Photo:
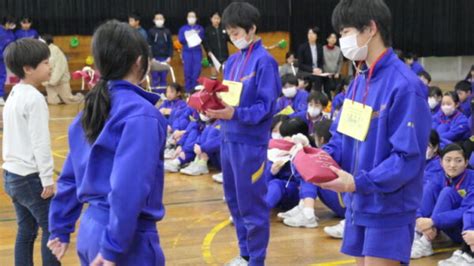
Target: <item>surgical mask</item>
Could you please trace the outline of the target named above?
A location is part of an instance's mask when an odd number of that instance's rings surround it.
[[[242,37],[242,38],[235,40],[231,40],[235,47],[239,49],[240,50],[245,49],[251,44],[251,40],[250,42],[245,39],[245,37]]]
[[[296,87],[292,86],[294,87],[284,88],[283,87],[282,92],[284,96],[288,98],[292,98],[296,95],[297,91]]]
[[[448,105],[442,105],[441,108],[443,113],[447,116],[451,116],[455,111],[455,110],[454,106]]]
[[[438,104],[438,100],[437,102],[436,98],[432,97],[429,97],[428,100],[428,102],[430,109],[434,109]]]
[[[194,25],[195,24],[197,19],[194,17],[188,17],[187,20],[189,25]]]
[[[280,133],[276,132],[272,132],[271,137],[273,139],[281,139],[282,137]]]
[[[321,113],[321,109],[317,107],[308,107],[307,114],[308,112],[309,116],[314,118],[315,117],[319,116]]]
[[[9,29],[12,30],[13,30],[17,27],[15,26],[17,25],[14,24],[10,25]]]
[[[351,35],[340,38],[340,42],[341,50],[344,56],[348,59],[354,61],[361,61],[366,60],[368,52],[368,44],[372,38],[372,35],[369,39],[366,44],[361,47],[358,46],[357,42],[357,38],[358,34],[356,33]]]
[[[162,19],[158,20],[154,20],[154,22],[157,28],[158,27],[160,28],[163,27],[164,23],[164,20],[160,20]]]
[[[201,121],[206,122],[207,122],[211,119],[209,117],[205,115],[200,113],[199,116]]]

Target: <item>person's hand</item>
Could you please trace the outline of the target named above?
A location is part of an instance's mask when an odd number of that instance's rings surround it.
[[[175,131],[173,135],[173,140],[174,138],[177,142],[185,133],[185,130],[180,130]]]
[[[105,260],[100,253],[99,253],[94,260],[90,265],[91,266],[114,266],[117,265],[113,262]]]
[[[425,237],[430,241],[432,241],[436,238],[437,234],[437,229],[434,227],[430,227],[432,228],[428,229],[422,233],[426,236]]]
[[[339,79],[340,75],[339,73],[335,73],[334,77],[335,79]]]
[[[196,155],[200,155],[202,152],[200,145],[196,144],[194,146],[194,152]]]
[[[235,108],[223,102],[223,104],[225,107],[224,109],[216,110],[207,110],[205,113],[206,115],[212,119],[218,119],[227,120],[231,120],[234,115],[235,111]]]
[[[462,236],[467,245],[471,246],[471,249],[473,245],[474,247],[474,231],[472,230],[467,230],[462,233]]]
[[[44,187],[42,192],[41,194],[41,198],[46,199],[47,199],[53,196],[54,194],[54,185],[52,185]]]
[[[322,70],[319,68],[314,68],[313,70],[313,74],[318,75],[322,74]]]
[[[179,156],[182,151],[182,147],[180,146],[179,145],[176,149],[173,157],[175,158]]]
[[[325,183],[321,183],[317,184],[319,186],[324,189],[328,189],[337,192],[354,192],[355,190],[355,184],[354,177],[349,173],[341,169],[338,169],[333,166],[330,166],[331,171],[332,171],[339,177],[334,180]]]
[[[178,156],[178,158],[183,159],[181,160],[185,160],[186,156],[184,152],[180,152]]]
[[[47,247],[51,250],[52,254],[56,257],[59,262],[65,254],[68,248],[69,243],[64,243],[60,242],[59,238],[54,238],[56,239],[49,240],[47,244]]]
[[[273,163],[271,167],[271,171],[272,175],[274,175],[278,174],[281,169],[286,163],[286,161],[280,160],[281,161],[277,161]]]
[[[416,221],[416,226],[419,232],[425,233],[425,231],[427,231],[433,227],[433,222],[431,218],[418,218]]]

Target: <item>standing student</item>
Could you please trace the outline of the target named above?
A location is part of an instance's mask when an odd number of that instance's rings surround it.
[[[221,163],[223,172],[225,197],[236,228],[240,251],[240,255],[227,265],[263,265],[266,255],[266,250],[269,239],[269,208],[265,201],[265,196],[267,189],[265,180],[262,176],[265,165],[271,122],[276,109],[276,101],[281,92],[281,86],[277,63],[271,55],[266,51],[256,33],[260,16],[260,12],[251,4],[242,2],[234,2],[227,7],[223,14],[223,23],[233,43],[240,51],[229,58],[224,71],[224,79],[235,82],[231,88],[238,92],[241,87],[240,103],[235,106],[227,106],[221,110],[211,110],[206,113],[212,118],[221,119],[222,142],[221,147]]]
[[[3,112],[3,163],[5,186],[5,191],[12,199],[16,214],[18,227],[15,246],[15,266],[28,266],[33,265],[33,249],[35,240],[38,233],[38,227],[42,228],[41,252],[43,265],[47,266],[54,265],[60,265],[46,245],[49,237],[48,224],[48,215],[51,199],[54,193],[53,163],[48,122],[49,116],[48,108],[44,96],[36,89],[41,83],[48,80],[50,75],[49,57],[50,53],[47,45],[37,40],[29,39],[24,39],[11,43],[5,52],[5,62],[10,70],[21,79],[20,83],[14,86],[6,103]]]
[[[153,21],[155,26],[148,31],[148,42],[151,47],[153,58],[158,61],[169,64],[171,62],[171,58],[173,54],[172,36],[170,31],[168,28],[164,27],[165,19],[164,15],[160,13],[156,13]],[[168,71],[152,71],[152,81],[151,86],[155,87],[159,86],[162,87],[166,86],[167,82],[166,79]]]
[[[139,32],[142,37],[146,40],[148,39],[148,36],[146,30],[141,27],[141,16],[137,13],[133,13],[128,16],[128,22],[130,26]]]
[[[32,24],[32,20],[31,18],[26,16],[27,17],[23,17],[20,21],[21,28],[16,31],[15,34],[16,39],[27,38],[33,38],[37,39],[40,37],[39,36],[38,32],[34,29],[31,28]]]
[[[333,136],[331,141],[323,147],[343,169],[332,168],[339,178],[319,185],[338,192],[348,192],[345,198],[347,209],[343,240],[341,251],[345,254],[356,257],[357,265],[397,265],[409,263],[411,247],[413,241],[416,213],[420,203],[424,165],[430,127],[430,114],[426,98],[426,88],[415,74],[410,71],[398,58],[391,48],[391,12],[383,0],[341,0],[334,10],[332,17],[333,27],[342,34],[340,42],[343,55],[353,61],[361,61],[359,74],[350,85],[340,114],[334,123],[331,132]],[[364,119],[353,119],[354,115]]]
[[[229,55],[228,48],[227,44],[229,40],[226,30],[222,27],[221,22],[221,16],[219,12],[212,13],[210,18],[211,24],[205,30],[205,38],[203,44],[205,50],[208,56],[208,60],[211,66],[211,78],[217,78],[217,70],[211,58],[211,55],[215,57],[220,64],[224,64],[224,62],[228,59]]]
[[[51,237],[48,245],[59,260],[64,256],[70,241],[70,235],[74,230],[84,204],[89,204],[82,217],[77,238],[77,251],[82,265],[164,265],[164,257],[160,247],[156,224],[164,215],[164,208],[162,203],[164,174],[163,169],[163,154],[166,137],[166,121],[154,106],[160,97],[145,91],[138,86],[147,75],[149,50],[146,40],[136,31],[123,22],[109,21],[98,28],[94,34],[92,42],[92,51],[97,69],[101,74],[101,79],[86,97],[83,111],[75,119],[69,129],[69,153],[58,181],[58,192],[52,201],[49,216]]]
[[[0,29],[0,106],[3,106],[5,104],[4,97],[4,88],[6,81],[7,76],[6,67],[4,61],[4,52],[6,48],[9,44],[15,40],[15,36],[13,31],[16,26],[14,18],[10,16],[6,16],[2,18]]]
[[[184,69],[185,89],[188,94],[197,86],[197,80],[201,73],[202,50],[201,45],[202,42],[205,38],[205,33],[203,27],[197,23],[197,16],[194,11],[190,11],[187,15],[187,25],[182,26],[179,30],[178,38],[180,42],[183,46],[183,57]],[[192,33],[194,33],[194,39],[200,39],[201,43],[193,42],[191,47],[189,42],[191,38]]]

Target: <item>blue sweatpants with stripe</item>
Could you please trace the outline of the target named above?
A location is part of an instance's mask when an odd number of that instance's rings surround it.
[[[264,265],[269,238],[269,221],[270,209],[265,201],[265,197],[267,190],[267,183],[263,175],[267,154],[267,145],[260,146],[223,141],[221,145],[221,162],[223,174],[223,184],[226,201],[234,222],[239,243],[240,255],[250,257],[249,264],[253,266]]]

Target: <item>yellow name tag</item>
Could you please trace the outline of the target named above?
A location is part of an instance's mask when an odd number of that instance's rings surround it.
[[[243,85],[241,82],[232,81],[228,80],[224,80],[221,84],[228,86],[229,90],[228,92],[223,92],[219,93],[219,97],[226,103],[231,106],[239,106],[240,102],[240,98],[242,93]]]
[[[467,193],[465,189],[460,189],[462,190],[458,190],[459,195],[464,198],[465,197]]]
[[[293,108],[290,105],[280,111],[277,115],[288,115],[286,116],[293,114],[295,112]]]
[[[343,104],[337,131],[353,138],[360,141],[365,141],[367,136],[371,120],[373,110],[370,106],[366,105],[347,99],[346,98]]]

